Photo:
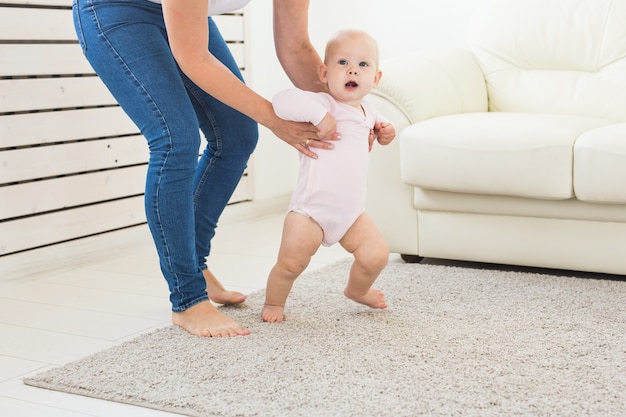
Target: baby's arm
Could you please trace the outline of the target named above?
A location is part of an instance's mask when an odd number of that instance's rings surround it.
[[[281,119],[299,122],[309,122],[315,125],[320,123],[328,111],[323,105],[315,93],[294,88],[290,88],[281,91],[273,97],[272,102],[275,112]]]
[[[319,137],[325,137],[324,134],[334,133],[335,127],[334,119],[329,113],[329,109],[325,102],[324,98],[319,94],[302,90],[295,88],[290,88],[277,93],[273,98],[272,102],[276,115],[281,118],[287,120],[301,122],[309,122],[318,127]]]
[[[322,120],[319,124],[315,125],[318,130],[318,135],[320,138],[327,137],[331,135],[336,132],[336,120],[330,113],[326,113],[326,114]]]

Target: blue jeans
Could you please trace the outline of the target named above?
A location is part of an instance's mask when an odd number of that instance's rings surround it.
[[[75,29],[83,52],[98,75],[147,140],[150,152],[145,191],[145,207],[148,223],[159,257],[161,270],[169,286],[172,311],[179,312],[208,299],[203,273],[218,220],[239,181],[258,140],[258,126],[253,120],[216,100],[201,89],[182,73],[172,55],[168,42],[160,5],[144,0],[74,0],[73,7]],[[238,67],[213,20],[208,17],[209,39],[208,50],[241,79]],[[200,130],[206,139],[206,146],[198,160],[201,139]]]

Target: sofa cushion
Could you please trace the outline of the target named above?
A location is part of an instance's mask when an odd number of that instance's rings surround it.
[[[470,193],[514,196],[545,199],[567,199],[573,197],[573,148],[576,140],[583,132],[611,123],[604,119],[562,115],[507,113],[468,113],[438,117],[417,123],[404,129],[400,135],[401,172],[402,180],[410,185],[437,190]]]
[[[488,111],[487,91],[483,74],[472,54],[468,50],[457,48],[439,50],[415,51],[386,60],[384,64],[384,75],[376,89],[372,91],[372,95],[377,95],[392,103],[404,112],[407,118],[413,123],[430,118],[450,114]]]
[[[619,123],[591,130],[581,135],[577,140],[574,147],[574,188],[577,198],[583,201],[602,203],[626,203],[626,123]]]
[[[475,15],[468,30],[468,43],[484,74],[488,89],[490,111],[561,113],[605,118],[620,122],[626,121],[626,26],[623,18],[626,14],[626,2],[609,0],[498,0],[487,3],[485,9]]]

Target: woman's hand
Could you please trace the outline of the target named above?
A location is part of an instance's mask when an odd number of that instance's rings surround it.
[[[335,146],[328,141],[336,140],[340,139],[340,135],[334,129],[321,132],[317,127],[310,123],[286,121],[277,117],[276,123],[270,128],[275,135],[288,144],[292,146],[305,155],[312,158],[317,159],[317,154],[310,149],[314,148],[332,150]],[[331,120],[334,122],[334,118]]]

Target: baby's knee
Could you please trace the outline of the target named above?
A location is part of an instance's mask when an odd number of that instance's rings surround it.
[[[389,257],[389,252],[386,248],[379,248],[378,250],[372,251],[367,252],[356,258],[356,261],[360,263],[369,273],[376,274],[380,272],[387,265]]]
[[[309,263],[301,260],[293,259],[284,259],[278,262],[278,266],[281,271],[281,275],[286,278],[295,280],[306,268]]]
[[[385,249],[378,252],[376,256],[374,258],[374,268],[375,268],[380,272],[387,265],[389,258],[389,251]]]

